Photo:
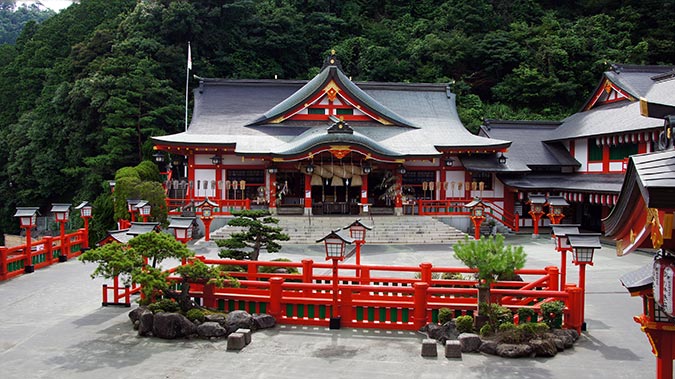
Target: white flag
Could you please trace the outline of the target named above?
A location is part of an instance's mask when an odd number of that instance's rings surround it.
[[[192,66],[191,51],[190,42],[188,42],[188,46],[187,61],[187,68],[188,70],[192,70]]]

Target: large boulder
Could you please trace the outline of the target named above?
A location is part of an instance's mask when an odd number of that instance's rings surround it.
[[[484,340],[481,344],[479,350],[481,353],[493,355],[498,355],[497,352],[497,348],[499,344],[496,341],[492,340]]]
[[[527,342],[532,348],[533,353],[538,357],[552,357],[556,355],[558,351],[553,341],[549,339],[534,339]]]
[[[449,321],[444,324],[440,325],[432,323],[428,324],[420,330],[427,334],[428,338],[436,340],[440,343],[444,345],[447,340],[456,340],[460,333],[457,330],[454,321]]]
[[[225,314],[221,313],[216,313],[212,314],[209,314],[205,315],[205,321],[214,322],[216,322],[222,325],[225,325]]]
[[[148,311],[146,307],[141,306],[134,309],[129,312],[128,316],[133,324],[140,320],[140,316],[144,311]]]
[[[253,329],[253,319],[251,315],[247,312],[242,310],[237,310],[228,313],[226,317],[226,328],[228,331],[228,333],[234,333],[238,328],[247,329]]]
[[[140,314],[138,321],[138,336],[148,336],[152,334],[154,321],[154,314],[150,311],[146,309],[142,312]]]
[[[276,325],[276,321],[274,317],[268,314],[252,314],[253,326],[253,330],[256,330],[272,328]]]
[[[532,347],[528,345],[522,344],[498,344],[496,351],[497,355],[504,357],[511,358],[517,358],[530,356],[532,353]]]
[[[223,337],[227,335],[227,329],[223,328],[218,322],[208,321],[197,326],[197,334],[201,337],[206,338],[217,337]]]
[[[154,315],[152,332],[155,337],[166,339],[172,339],[186,337],[196,334],[196,326],[184,316],[178,313],[167,313],[161,312]]]
[[[460,343],[462,353],[474,352],[479,351],[482,341],[480,337],[476,334],[470,333],[461,333],[457,338]]]

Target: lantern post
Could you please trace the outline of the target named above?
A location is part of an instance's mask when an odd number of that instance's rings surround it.
[[[149,202],[144,200],[140,200],[135,206],[135,208],[139,213],[143,220],[143,222],[148,222],[148,218],[151,214],[151,206]]]
[[[549,208],[549,212],[547,215],[553,225],[560,224],[561,221],[565,216],[563,212],[564,208],[570,204],[561,196],[549,196],[546,204],[547,204]]]
[[[343,228],[345,230],[349,229],[350,237],[354,239],[354,243],[356,244],[356,264],[360,266],[361,262],[360,257],[361,247],[366,241],[366,230],[372,230],[372,227],[361,222],[361,219],[357,219],[351,224]]]
[[[34,266],[32,262],[31,236],[31,230],[36,224],[39,207],[16,207],[16,212],[14,216],[19,218],[21,228],[24,228],[26,232],[26,244],[24,256],[24,273],[30,273],[34,272]]]
[[[196,207],[201,209],[201,216],[200,218],[204,224],[205,232],[205,241],[210,241],[210,225],[214,218],[213,213],[214,209],[219,205],[212,201],[206,196],[205,200],[200,203],[195,205]]]
[[[134,222],[136,221],[135,214],[138,210],[135,206],[142,200],[134,199],[127,199],[127,208],[131,218],[131,221]]]
[[[80,211],[80,215],[84,222],[84,227],[85,231],[84,234],[83,248],[88,250],[89,246],[89,221],[92,217],[93,206],[89,202],[85,201],[74,208]]]
[[[600,234],[598,233],[572,234],[567,234],[568,244],[572,247],[573,257],[573,263],[579,266],[579,286],[582,290],[581,309],[582,330],[586,330],[585,315],[585,271],[586,265],[593,265],[593,257],[595,248],[600,250],[601,246],[599,238]]]
[[[172,217],[169,224],[168,228],[173,230],[175,238],[181,243],[185,244],[192,239],[193,231],[193,226],[194,228],[196,217]],[[186,258],[182,258],[182,264],[185,265],[186,263]]]
[[[54,215],[56,222],[60,224],[60,249],[59,262],[63,262],[67,261],[68,255],[67,251],[69,247],[65,237],[65,225],[69,219],[70,208],[71,204],[58,204],[54,203],[52,206],[51,211]]]
[[[464,206],[471,209],[471,214],[470,218],[474,225],[475,230],[474,235],[475,240],[480,240],[480,227],[485,218],[484,214],[486,206],[479,197],[475,197],[474,200]]]
[[[322,242],[325,244],[326,260],[332,260],[333,262],[332,279],[333,291],[333,303],[331,312],[331,316],[329,324],[330,329],[341,329],[341,318],[338,311],[338,294],[339,290],[338,285],[338,261],[344,260],[345,254],[345,244],[354,242],[354,239],[348,236],[344,235],[340,229],[329,232],[331,233],[316,241],[317,243]]]
[[[560,224],[560,225],[552,225],[554,237],[556,241],[556,249],[561,255],[560,280],[560,289],[564,289],[566,284],[566,253],[572,251],[572,248],[569,244],[567,238],[567,234],[578,234],[580,225],[578,224]]]
[[[542,194],[530,194],[528,202],[532,208],[528,213],[531,215],[533,224],[533,233],[532,238],[537,238],[539,234],[539,222],[543,214],[544,214],[543,207],[546,202],[546,197]]]

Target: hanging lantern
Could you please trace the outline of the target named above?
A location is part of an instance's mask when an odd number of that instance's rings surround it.
[[[352,177],[351,186],[354,187],[358,187],[362,186],[363,183],[362,178],[360,175],[355,175]]]
[[[235,190],[237,190],[239,185],[239,183],[235,180],[233,181],[232,182],[232,188]]]
[[[230,190],[231,188],[231,182],[230,180],[226,180],[225,182],[225,186],[226,190]]]
[[[429,183],[425,181],[426,182],[422,182],[422,187],[423,191],[427,191],[428,189]]]
[[[246,181],[244,180],[240,180],[239,182],[239,186],[242,191],[245,190],[246,185]]]
[[[447,182],[443,182],[443,189],[447,191],[449,187],[449,185],[450,183],[446,181]],[[453,190],[454,188],[454,181],[452,184]]]
[[[435,183],[433,182],[428,182],[428,187],[430,191],[434,191],[435,187]]]

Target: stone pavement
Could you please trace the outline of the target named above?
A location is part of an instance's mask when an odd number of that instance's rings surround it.
[[[641,312],[641,299],[630,297],[618,280],[621,275],[651,262],[652,256],[640,252],[617,258],[611,245],[596,252],[595,265],[587,267],[586,320],[589,328],[574,346],[553,358],[509,359],[466,353],[461,359],[446,359],[439,344],[439,357],[422,358],[420,354],[423,335],[418,333],[359,329],[330,330],[326,327],[277,326],[273,329],[254,333],[252,343],[239,352],[226,351],[227,342],[198,340],[167,341],[137,337],[127,317],[128,307],[101,307],[101,280],[88,277],[95,266],[72,260],[0,284],[0,378],[189,378],[193,377],[262,378],[526,378],[655,378],[655,361],[646,337],[631,317]],[[436,265],[458,266],[448,245],[366,245],[362,249],[362,264],[417,265],[423,261]],[[540,268],[561,263],[559,253],[555,252],[553,242],[547,238],[531,239],[529,235],[507,236],[507,243],[524,246],[528,256],[527,268]],[[284,257],[299,260],[308,256],[318,262],[324,260],[323,245],[287,246],[278,254],[264,254],[261,259]],[[200,254],[217,257],[213,244],[199,241],[193,247]],[[578,270],[568,259],[568,283],[576,283]]]

